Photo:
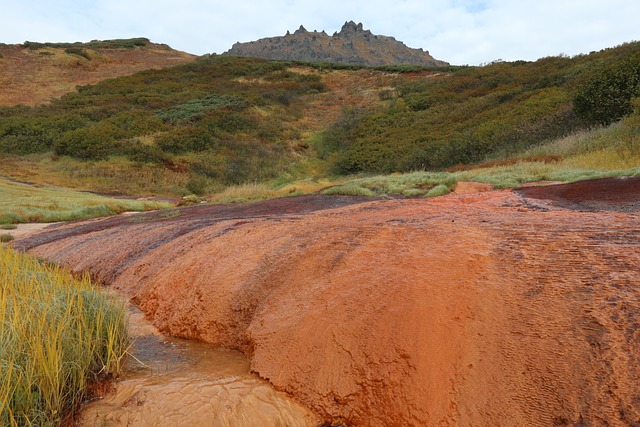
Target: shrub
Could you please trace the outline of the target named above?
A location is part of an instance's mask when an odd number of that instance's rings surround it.
[[[213,149],[219,146],[219,139],[204,129],[195,127],[187,127],[185,128],[179,128],[160,136],[156,138],[156,143],[159,148],[165,151],[173,153],[182,153],[190,151],[199,152],[209,149]]]
[[[83,126],[87,120],[76,114],[63,115],[56,117],[43,116],[41,117],[20,116],[19,113],[13,116],[9,115],[0,119],[0,151],[2,152],[21,155],[26,154],[44,152],[50,150],[54,141],[58,138],[65,132]]]
[[[54,153],[57,155],[66,155],[86,160],[99,160],[107,157],[120,151],[116,138],[120,135],[114,126],[106,124],[100,124],[67,132],[58,140],[54,144]]]
[[[80,56],[88,60],[91,60],[91,58],[87,51],[83,48],[77,47],[70,47],[65,49],[65,53]]]
[[[150,163],[155,163],[157,164],[166,162],[168,160],[167,156],[159,146],[155,145],[150,145],[139,142],[140,141],[135,139],[127,142],[123,147],[123,151],[129,159],[135,162]]]
[[[226,108],[238,109],[246,105],[246,101],[243,98],[235,96],[224,96],[210,95],[204,98],[191,100],[186,103],[177,105],[156,113],[156,117],[167,122],[171,123],[192,121],[203,117],[203,113],[210,110]]]
[[[12,241],[14,238],[14,236],[10,234],[6,233],[2,234],[0,234],[0,243],[6,243]]]
[[[634,97],[640,96],[640,54],[606,65],[603,70],[598,69],[596,75],[579,89],[574,99],[574,107],[577,114],[592,124],[607,125],[633,112],[631,101]]]

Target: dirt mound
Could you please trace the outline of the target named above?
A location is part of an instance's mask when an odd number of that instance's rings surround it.
[[[640,212],[640,176],[635,177],[607,178],[577,182],[568,184],[528,187],[515,190],[526,198],[542,200],[555,206],[568,209],[588,211],[605,211]]]
[[[391,200],[371,202],[318,211],[308,207],[296,209],[296,202],[313,204],[312,199],[294,199],[244,207],[193,207],[170,219],[158,213],[135,220],[114,219],[68,226],[16,243],[35,254],[93,272],[133,298],[164,333],[206,341],[246,352],[253,370],[306,405],[327,421],[359,426],[434,425],[632,425],[640,423],[640,292],[637,286],[640,281],[640,228],[637,214],[616,212],[580,212],[555,208],[531,209],[531,200],[506,190],[463,195],[452,195],[431,200]],[[275,209],[278,203],[291,206],[287,209]]]

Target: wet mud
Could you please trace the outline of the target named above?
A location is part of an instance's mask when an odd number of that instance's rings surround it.
[[[133,343],[130,352],[132,356],[126,361],[122,378],[113,384],[113,389],[102,398],[85,405],[77,422],[80,426],[197,426],[227,426],[231,427],[248,426],[285,426],[316,427],[320,420],[311,412],[283,393],[277,392],[269,383],[250,372],[249,362],[241,352],[210,346],[204,343],[165,336],[159,333],[135,306],[130,306],[130,327]]]
[[[333,207],[321,197],[301,197],[255,205],[187,208],[172,219],[159,213],[60,226],[31,238],[17,241],[15,245],[78,270],[86,270],[134,300],[164,334],[199,340],[243,352],[256,373],[309,408],[325,422],[357,426],[490,425],[503,426],[576,425],[640,426],[640,217],[635,207],[640,199],[635,178],[610,183],[615,190],[606,191],[607,181],[564,187],[549,186],[523,190],[456,194],[429,200],[353,200]]]
[[[524,197],[538,203],[546,203],[556,207],[575,210],[595,212],[601,211],[640,212],[640,176],[634,177],[606,178],[572,183],[547,186],[526,187],[515,191]]]

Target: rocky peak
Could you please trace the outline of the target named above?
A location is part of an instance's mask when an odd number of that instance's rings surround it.
[[[354,21],[347,21],[342,27],[340,33],[343,34],[361,32],[363,31],[363,24],[358,22],[357,26]]]
[[[235,44],[224,55],[256,57],[278,60],[296,60],[314,62],[328,62],[370,66],[389,65],[401,65],[406,64],[428,66],[443,66],[449,64],[435,59],[428,52],[421,49],[412,49],[392,37],[373,35],[370,30],[365,30],[362,23],[356,24],[353,20],[345,22],[340,31],[329,37],[325,31],[307,31],[302,24],[292,35],[288,30],[285,36],[267,38],[252,42]]]

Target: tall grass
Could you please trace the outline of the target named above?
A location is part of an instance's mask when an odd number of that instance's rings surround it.
[[[445,172],[423,172],[425,171],[402,174],[380,175],[356,178],[351,179],[339,185],[326,189],[322,193],[332,195],[340,194],[347,195],[370,196],[401,195],[409,197],[431,197],[446,194],[454,187],[457,182],[456,175]]]
[[[93,285],[87,275],[78,280],[62,268],[45,264],[11,249],[0,246],[0,426],[59,425],[71,414],[84,396],[87,382],[119,372],[128,341],[124,304],[111,300]]]

